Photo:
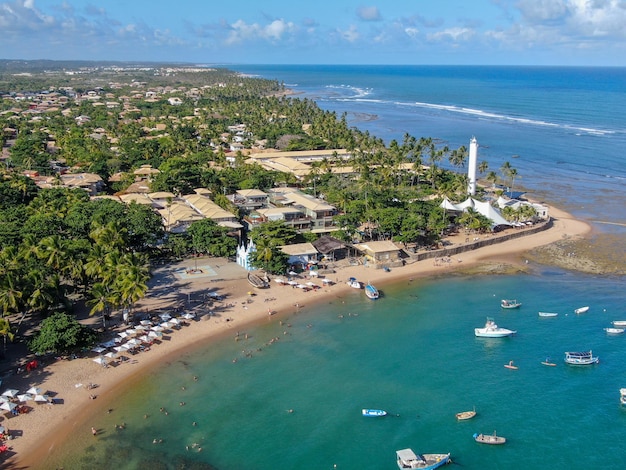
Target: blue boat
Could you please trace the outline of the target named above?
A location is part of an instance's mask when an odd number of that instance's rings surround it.
[[[368,417],[382,417],[387,415],[387,412],[383,410],[373,409],[362,409],[362,415]]]
[[[368,282],[368,283],[365,287],[365,293],[369,299],[374,300],[378,299],[380,295],[378,290],[377,290],[375,286],[374,286]]]

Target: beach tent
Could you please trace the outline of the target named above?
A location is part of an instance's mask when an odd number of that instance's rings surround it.
[[[17,396],[17,398],[20,402],[24,402],[29,401],[34,399],[33,395],[29,394],[21,394]]]
[[[458,206],[453,203],[446,197],[445,197],[443,201],[440,205],[440,207],[446,210],[458,211],[462,211],[463,209],[458,207]]]
[[[106,358],[105,360],[104,357],[100,356],[92,360],[98,364],[103,366],[107,364]]]
[[[474,209],[478,212],[492,221],[492,226],[505,225],[511,225],[511,223],[504,218],[497,209],[496,209],[488,202],[481,202],[473,199],[474,203]]]
[[[1,394],[6,397],[12,397],[10,398],[16,397],[19,393],[19,391],[14,389],[7,389]]]
[[[42,394],[42,389],[38,387],[32,387],[28,389],[27,393],[30,394],[35,395]]]

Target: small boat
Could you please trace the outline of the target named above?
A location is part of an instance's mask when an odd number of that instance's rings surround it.
[[[622,405],[626,405],[626,388],[621,388],[620,391],[620,402]]]
[[[558,313],[550,312],[538,312],[538,315],[541,317],[546,317],[544,318],[550,317],[554,317],[558,316]]]
[[[433,470],[446,464],[450,463],[450,453],[444,454],[415,454],[412,449],[409,448],[396,451],[397,460],[397,464],[400,469],[410,469]]]
[[[518,369],[518,366],[515,366],[513,363],[513,361],[508,362],[510,363],[504,365],[504,367],[509,369],[516,370]]]
[[[586,313],[589,309],[591,307],[587,306],[583,306],[585,307],[581,307],[574,310],[574,313],[579,314]]]
[[[476,414],[475,407],[473,410],[456,413],[456,417],[459,421],[463,420],[467,420],[471,419],[476,416],[477,412]]]
[[[387,412],[383,410],[375,409],[362,409],[362,415],[368,417],[382,417],[387,415]]]
[[[365,285],[365,293],[368,298],[372,300],[375,300],[379,298],[380,294],[376,287],[369,283]]]
[[[523,304],[521,303],[516,300],[502,299],[501,302],[501,308],[508,309],[513,309],[518,308]]]
[[[357,278],[351,277],[350,277],[347,282],[348,285],[353,288],[360,289],[362,288],[362,286],[360,282],[355,279]]]
[[[599,362],[599,357],[592,355],[592,350],[584,352],[565,352],[565,363],[573,365],[588,365],[595,364]]]
[[[621,328],[626,327],[626,321],[614,321],[613,320],[612,325],[617,328]]]
[[[616,335],[623,334],[626,330],[625,328],[604,328],[605,332],[608,334],[612,335]]]
[[[546,358],[545,361],[540,362],[544,365],[549,366],[556,366],[556,363],[551,362],[550,359],[551,358]]]
[[[516,331],[498,327],[494,320],[488,317],[485,326],[482,328],[475,328],[475,336],[477,337],[498,338],[510,336],[516,333]]]
[[[256,288],[265,288],[269,287],[269,279],[265,273],[263,275],[259,275],[249,272],[247,278],[249,283]]]
[[[473,436],[475,441],[481,443],[495,445],[500,445],[506,443],[506,438],[501,436],[497,436],[495,430],[492,435],[488,435],[475,433]]]

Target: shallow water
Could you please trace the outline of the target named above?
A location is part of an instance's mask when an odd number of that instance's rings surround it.
[[[405,282],[383,288],[384,298],[372,303],[360,292],[350,292],[342,302],[316,306],[284,320],[292,326],[280,325],[277,318],[251,332],[248,341],[225,340],[184,356],[150,374],[118,401],[112,414],[103,413],[96,426],[104,431],[94,444],[88,428],[44,468],[177,468],[210,465],[220,469],[263,468],[394,468],[395,450],[408,447],[420,452],[452,452],[453,460],[469,469],[538,468],[566,469],[601,468],[610,454],[609,468],[624,468],[626,457],[620,448],[626,436],[626,411],[619,406],[619,388],[626,386],[623,364],[626,337],[608,337],[602,329],[616,319],[626,319],[618,279],[610,280],[553,270],[539,276],[465,277],[437,281]],[[515,338],[475,339],[472,328],[482,325],[489,314],[502,326],[519,331]],[[600,356],[600,365],[578,368],[564,365],[563,351],[590,349]],[[504,447],[481,446],[471,439],[474,432],[490,433],[496,431],[510,440]],[[392,415],[381,419],[362,418],[360,408],[383,408]],[[519,310],[501,311],[498,299],[516,297],[524,303]],[[454,413],[475,407],[479,415],[471,421],[457,423]],[[558,318],[538,318],[538,310],[560,312]],[[592,305],[587,315],[574,315],[574,307]],[[502,366],[513,359],[520,370],[511,371]],[[558,367],[540,365],[549,356]],[[115,430],[114,424],[126,422],[125,430]]]

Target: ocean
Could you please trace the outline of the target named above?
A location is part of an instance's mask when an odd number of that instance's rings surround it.
[[[105,469],[169,468],[266,469],[395,469],[395,450],[410,447],[424,453],[451,452],[455,464],[468,469],[550,469],[626,468],[626,407],[619,406],[619,389],[626,386],[626,336],[609,337],[603,330],[614,320],[626,320],[622,277],[589,275],[533,264],[531,274],[504,276],[443,276],[380,286],[384,296],[373,303],[357,290],[283,318],[287,328],[274,319],[252,330],[244,343],[227,339],[172,359],[159,370],[149,372],[119,399],[112,414],[104,414],[94,425],[105,430],[95,444],[87,428],[40,468]],[[322,108],[348,114],[349,123],[386,140],[401,139],[405,133],[436,138],[454,148],[468,143],[473,135],[479,140],[479,160],[487,160],[492,171],[508,160],[521,176],[520,187],[592,223],[596,230],[623,238],[626,219],[622,184],[626,177],[626,162],[622,155],[626,140],[626,68],[279,66],[240,66],[229,67],[243,73],[281,80],[298,94],[316,100]],[[483,325],[487,316],[518,334],[506,339],[475,339],[472,329]],[[598,366],[569,367],[563,363],[564,352],[590,350],[601,358]],[[495,432],[508,438],[505,446],[484,446],[473,441],[472,434]],[[386,409],[391,415],[380,419],[361,417],[361,408]],[[500,298],[516,298],[524,303],[519,310],[501,310]],[[473,420],[457,423],[454,413],[475,408],[478,414]],[[539,318],[537,311],[559,312],[556,318]],[[573,309],[589,304],[589,312],[576,316]],[[503,368],[513,359],[519,370]],[[557,367],[540,364],[549,357]],[[127,423],[124,430],[114,429],[119,422]]]

